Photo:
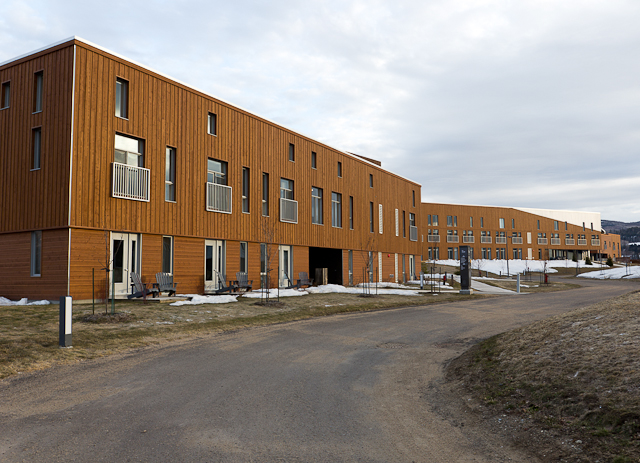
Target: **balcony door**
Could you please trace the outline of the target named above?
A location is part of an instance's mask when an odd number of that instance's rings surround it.
[[[293,266],[293,253],[292,246],[279,246],[279,285],[280,287],[292,285],[294,283]]]
[[[138,234],[118,233],[112,231],[111,236],[110,267],[110,276],[111,278],[109,292],[117,297],[123,297],[131,293],[131,273],[136,273],[140,276],[140,238]]]
[[[219,289],[219,283],[218,274],[220,274],[220,278],[226,278],[225,271],[225,242],[222,240],[205,240],[205,267],[204,272],[205,292]]]

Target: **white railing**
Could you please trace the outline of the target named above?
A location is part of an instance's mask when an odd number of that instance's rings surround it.
[[[575,245],[575,239],[565,239],[565,245],[569,246],[570,244],[571,246]]]
[[[440,235],[428,235],[428,242],[432,242],[439,243],[440,241]]]
[[[474,243],[475,241],[474,236],[463,236],[463,243]]]
[[[505,244],[507,243],[507,239],[508,238],[504,237],[497,236],[496,239],[495,243],[498,244]]]
[[[551,245],[561,245],[561,239],[559,238],[551,238]]]
[[[523,244],[523,238],[521,237],[512,237],[512,244]]]
[[[481,243],[486,243],[491,244],[492,242],[492,238],[489,236],[481,236]]]
[[[598,246],[599,248],[600,244],[600,239],[592,239],[591,241],[591,245],[594,246]]]
[[[447,235],[447,242],[450,243],[458,243],[459,241],[459,236],[455,235]]]
[[[226,213],[231,214],[232,210],[232,187],[229,186],[212,183],[207,182],[206,187],[206,210],[208,211]]]
[[[581,246],[586,246],[587,244],[587,240],[585,239],[578,239],[577,242],[578,240],[578,245]]]
[[[280,222],[298,223],[298,202],[294,200],[290,200],[285,198],[280,198]]]
[[[416,226],[410,226],[410,241],[417,241],[418,237],[418,231]]]
[[[546,239],[548,238],[538,238],[537,243],[539,245],[547,245],[548,240]]]
[[[112,187],[112,196],[115,198],[121,198],[148,202],[150,197],[150,170],[145,168],[132,166],[115,162],[113,164]]]

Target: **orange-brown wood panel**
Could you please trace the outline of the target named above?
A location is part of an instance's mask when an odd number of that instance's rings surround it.
[[[86,300],[94,298],[102,300],[107,292],[106,288],[107,274],[104,269],[110,267],[110,244],[111,236],[109,232],[97,230],[72,229],[70,252],[71,259],[70,268],[70,293],[76,300]]]
[[[309,248],[302,246],[293,246],[293,273],[292,278],[294,282],[299,278],[299,272],[305,272],[309,273]],[[314,278],[314,275],[310,275],[309,274],[310,278]]]
[[[148,283],[155,282],[155,274],[162,271],[162,235],[152,235],[146,234],[142,236],[141,251],[141,278]]]
[[[174,240],[174,281],[178,283],[178,289],[180,293],[204,293],[204,244],[203,240],[195,238],[186,238],[176,237]]]

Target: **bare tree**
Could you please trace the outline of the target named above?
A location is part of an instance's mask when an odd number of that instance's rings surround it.
[[[265,265],[264,271],[265,275],[261,280],[262,298],[262,302],[269,303],[270,278],[274,256],[277,248],[276,233],[274,225],[269,219],[269,217],[263,217],[260,226],[260,231],[264,241],[265,251],[264,255]],[[277,277],[279,280],[279,275]]]

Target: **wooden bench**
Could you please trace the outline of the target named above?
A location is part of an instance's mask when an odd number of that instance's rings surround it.
[[[153,284],[153,287],[158,290],[159,293],[168,292],[168,296],[172,296],[176,294],[177,287],[177,283],[173,283],[173,275],[168,273],[160,272],[156,274],[156,279],[157,283]]]
[[[141,297],[146,298],[149,293],[154,297],[157,297],[159,292],[157,288],[153,287],[152,289],[147,288],[147,284],[142,282],[140,276],[136,273],[132,272],[130,275],[132,283],[131,282],[132,293],[126,297],[129,299],[137,298]]]
[[[299,288],[306,286],[308,287],[313,285],[313,279],[310,279],[307,272],[299,272],[299,279],[297,280],[296,287]]]

